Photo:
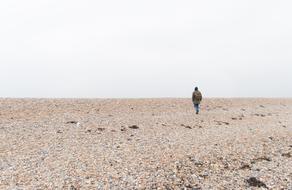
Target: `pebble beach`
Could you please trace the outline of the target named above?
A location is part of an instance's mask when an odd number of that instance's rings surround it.
[[[8,190],[45,189],[68,189],[72,190],[87,189],[199,189],[292,189],[292,99],[262,99],[258,98],[236,99],[204,99],[201,106],[201,113],[196,115],[190,99],[166,99],[0,99],[0,189]]]

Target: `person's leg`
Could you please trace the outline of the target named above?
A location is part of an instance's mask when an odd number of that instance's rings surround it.
[[[199,104],[195,104],[196,115],[197,114],[199,113]]]
[[[199,115],[200,109],[200,104],[197,104],[197,112]]]
[[[194,103],[194,105],[193,103],[195,111],[197,111],[197,104]]]

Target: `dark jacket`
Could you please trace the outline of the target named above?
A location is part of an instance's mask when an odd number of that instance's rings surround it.
[[[192,100],[194,104],[200,104],[200,103],[202,100],[202,95],[200,91],[194,91],[192,96]]]

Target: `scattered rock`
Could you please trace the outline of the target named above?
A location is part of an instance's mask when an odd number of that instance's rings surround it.
[[[124,126],[121,126],[121,131],[124,131],[122,132],[126,131],[126,128]]]
[[[106,129],[104,128],[97,128],[98,131],[104,131]]]
[[[88,129],[86,132],[90,133],[92,130]]]
[[[162,124],[162,126],[168,126],[166,124]]]
[[[61,130],[57,130],[57,133],[61,134],[63,132]]]
[[[229,164],[230,163],[226,162],[224,164],[224,169],[229,169],[230,167],[229,168]]]
[[[256,116],[261,117],[265,117],[265,115],[263,114],[253,114]]]
[[[189,160],[197,166],[203,166],[203,162],[195,158],[196,157],[189,156]]]
[[[76,121],[70,121],[66,122],[66,124],[78,124],[78,122]]]
[[[265,108],[265,106],[261,105],[260,106],[261,108]]]
[[[234,118],[230,118],[233,120],[237,120],[237,118],[233,117]]]
[[[181,189],[186,189],[197,190],[201,190],[203,189],[197,186],[198,185],[194,186],[193,186],[189,184],[185,185],[185,187]],[[168,188],[171,189],[173,188]]]
[[[138,129],[140,128],[136,125],[131,125],[133,126],[129,126],[129,128],[134,129]]]
[[[181,126],[189,129],[192,129],[192,127],[188,125],[181,124]]]
[[[270,140],[274,140],[274,138],[270,136],[269,138]]]
[[[242,170],[251,169],[251,166],[249,164],[245,164],[243,165],[238,169]]]
[[[216,125],[223,125],[221,124],[230,125],[230,123],[228,122],[220,121],[216,121],[216,120],[214,121],[218,124]]]
[[[248,186],[256,187],[260,187],[267,188],[266,184],[259,180],[254,177],[251,177],[245,181],[250,185]]]
[[[251,163],[253,164],[257,162],[266,161],[271,161],[271,159],[265,156],[264,157],[260,157],[253,160],[252,161]]]
[[[210,175],[206,172],[204,172],[198,176],[200,176],[200,177],[204,178],[204,179],[208,177]]]
[[[75,186],[71,185],[70,188],[70,190],[77,190],[77,188]]]
[[[290,152],[286,153],[283,153],[282,156],[284,157],[291,158],[292,157]]]
[[[287,126],[286,125],[282,125],[283,128],[287,128]]]

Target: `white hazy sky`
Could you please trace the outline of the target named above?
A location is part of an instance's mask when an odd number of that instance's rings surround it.
[[[198,85],[206,97],[292,97],[292,0],[246,0],[242,1],[224,0],[86,0],[2,0],[0,6],[0,97],[185,97],[189,97],[194,87]]]

